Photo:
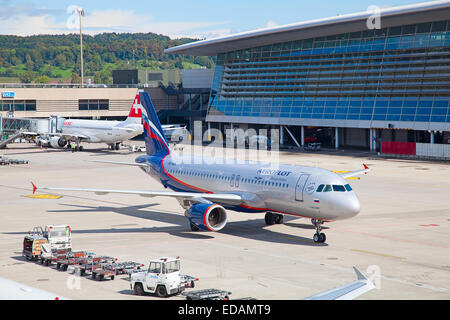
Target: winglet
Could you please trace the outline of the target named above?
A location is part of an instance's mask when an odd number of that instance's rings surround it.
[[[34,195],[37,189],[38,189],[34,183],[32,182],[31,182],[33,189],[33,193]]]
[[[357,279],[360,280],[367,280],[367,277],[363,275],[361,271],[355,267],[353,265],[353,268],[357,276]]]
[[[363,162],[363,165],[366,170],[370,168],[365,164]]]

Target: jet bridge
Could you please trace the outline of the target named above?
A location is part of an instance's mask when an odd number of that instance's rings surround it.
[[[40,119],[36,118],[17,118],[12,115],[14,114],[8,114],[6,117],[0,114],[0,148],[4,147],[8,144],[19,138],[23,137],[23,132],[32,132],[41,135],[45,135],[51,133],[57,132],[60,125],[60,123],[63,118],[58,118],[57,116],[53,116],[49,118]]]

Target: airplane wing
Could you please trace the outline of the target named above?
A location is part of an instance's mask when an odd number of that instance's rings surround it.
[[[109,161],[93,160],[85,160],[88,162],[93,162],[110,164],[123,165],[130,166],[134,166],[146,168],[150,167],[148,165],[144,163],[122,162]]]
[[[366,174],[372,170],[365,164],[363,164],[364,168],[363,170],[351,171],[334,171],[332,172],[339,173],[343,178],[347,179],[351,179],[357,176],[364,174]]]
[[[357,276],[357,281],[353,282],[337,288],[324,292],[318,294],[304,299],[306,300],[352,300],[369,291],[373,290],[375,287],[374,283],[365,276],[355,267],[353,268]]]
[[[244,199],[242,195],[225,193],[219,194],[200,193],[186,192],[177,192],[155,191],[131,190],[98,189],[72,188],[41,187],[38,188],[32,181],[33,191],[33,195],[38,190],[61,191],[88,192],[99,195],[116,194],[133,194],[145,197],[158,197],[158,196],[175,198],[178,200],[188,200],[193,202],[206,203],[214,201],[230,204],[239,204],[244,203]]]
[[[74,140],[88,140],[92,139],[88,136],[81,134],[75,134],[57,133],[59,132],[51,133],[47,133],[43,134],[35,132],[21,132],[22,136],[54,136],[63,137],[64,139],[69,141]]]
[[[88,136],[81,134],[76,134],[78,133],[73,134],[59,133],[52,134],[56,136],[60,136],[62,137],[66,140],[71,140],[69,141],[78,140],[82,141],[85,140],[90,140],[92,139]]]
[[[0,300],[67,300],[67,298],[36,288],[31,287],[14,281],[3,278],[0,278]]]

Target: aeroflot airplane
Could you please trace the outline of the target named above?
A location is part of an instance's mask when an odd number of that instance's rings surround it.
[[[123,121],[91,120],[68,119],[63,122],[61,133],[52,134],[48,141],[41,139],[41,143],[45,143],[54,148],[63,148],[72,141],[77,144],[76,149],[82,151],[81,142],[96,143],[105,143],[109,145],[111,149],[119,150],[120,143],[143,133],[143,128],[141,122],[142,117],[140,105],[136,104],[137,98],[135,98],[127,119]]]
[[[160,191],[119,190],[72,188],[38,188],[44,190],[93,192],[100,195],[111,193],[135,194],[147,197],[163,196],[176,198],[184,209],[192,230],[221,231],[227,224],[227,209],[241,212],[260,213],[265,212],[265,222],[269,225],[282,223],[284,215],[310,218],[316,230],[313,239],[315,243],[323,243],[326,239],[325,234],[321,232],[322,223],[351,218],[360,212],[360,201],[345,179],[366,173],[371,170],[366,166],[361,170],[339,174],[313,167],[280,164],[276,170],[271,169],[270,164],[254,163],[247,162],[243,164],[219,164],[213,161],[195,158],[185,161],[170,152],[169,144],[165,136],[148,93],[140,91],[137,103],[142,105],[142,115],[147,155],[137,157],[134,163],[106,162],[140,167],[143,171],[159,181],[164,187],[174,190],[170,192]],[[38,189],[33,183],[33,193]]]

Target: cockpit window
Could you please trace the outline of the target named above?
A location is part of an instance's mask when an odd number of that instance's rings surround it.
[[[345,189],[348,191],[352,191],[352,189],[350,185],[348,183],[346,186],[345,184]]]
[[[316,191],[317,192],[322,192],[323,189],[325,185],[323,183],[321,186],[320,184]]]
[[[324,192],[331,192],[332,190],[332,189],[331,185],[326,185],[323,191]]]
[[[344,186],[342,185],[333,185],[333,191],[341,192],[345,192],[346,190]]]

